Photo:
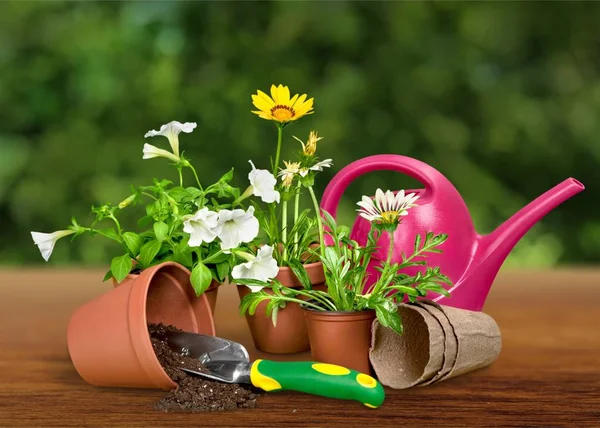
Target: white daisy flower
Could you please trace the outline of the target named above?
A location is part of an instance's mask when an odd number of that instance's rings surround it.
[[[419,196],[414,193],[405,195],[404,189],[395,194],[389,190],[384,193],[381,189],[377,189],[375,199],[363,195],[361,202],[356,203],[361,207],[358,211],[360,216],[371,222],[390,224],[396,224],[400,221],[400,217],[408,215],[408,209],[417,205],[415,203]]]
[[[252,169],[248,176],[252,189],[253,195],[261,198],[263,202],[270,203],[274,202],[279,203],[280,201],[280,193],[275,188],[277,180],[270,171],[257,169],[251,161],[248,162],[252,165]]]
[[[187,216],[184,220],[184,224],[183,231],[191,235],[188,244],[191,247],[198,247],[204,242],[208,243],[213,242],[219,233],[218,214],[204,207],[191,216]]]
[[[53,251],[55,244],[60,238],[76,233],[71,230],[60,230],[52,233],[30,232],[34,242],[38,247],[40,251],[43,258],[48,261]]]
[[[309,169],[313,171],[323,171],[323,168],[327,167],[327,168],[332,166],[332,159],[327,159],[322,161],[321,161],[310,167]]]
[[[178,135],[182,132],[186,133],[190,133],[197,127],[196,123],[189,122],[183,123],[177,121],[173,121],[163,125],[162,125],[159,131],[153,130],[148,131],[144,136],[145,138],[157,136],[164,136],[168,138],[171,147],[175,156],[179,157],[179,144]]]
[[[236,279],[252,279],[260,281],[267,282],[274,278],[279,273],[279,268],[276,261],[273,257],[273,247],[265,245],[259,249],[258,254],[251,260],[245,263],[235,266],[232,271],[232,277]],[[254,292],[260,291],[263,287],[259,285],[246,285]]]
[[[247,211],[241,209],[229,210],[224,209],[218,212],[218,221],[217,232],[221,242],[221,249],[226,250],[238,247],[242,243],[250,242],[258,235],[259,229],[259,224],[258,220],[254,215],[254,207],[250,206]]]

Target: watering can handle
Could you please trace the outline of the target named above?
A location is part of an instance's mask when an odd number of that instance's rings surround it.
[[[442,191],[446,189],[456,191],[449,181],[439,172],[427,164],[416,159],[400,155],[388,154],[381,154],[363,158],[352,163],[343,168],[330,182],[326,188],[321,201],[321,209],[336,217],[338,205],[343,194],[350,183],[360,176],[372,172],[382,170],[389,170],[403,173],[419,181],[425,185],[425,191],[420,195],[419,204],[423,204],[433,199],[438,191]]]

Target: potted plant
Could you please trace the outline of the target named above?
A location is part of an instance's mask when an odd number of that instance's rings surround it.
[[[95,218],[90,226],[84,226],[74,219],[67,229],[48,234],[36,232],[30,234],[47,262],[58,239],[68,236],[75,238],[85,234],[104,237],[119,243],[122,253],[112,259],[105,280],[112,278],[118,286],[83,306],[73,316],[69,325],[68,341],[71,358],[82,377],[93,384],[111,386],[154,386],[172,388],[175,384],[167,378],[154,355],[147,330],[147,322],[172,324],[184,330],[215,335],[211,306],[205,292],[260,259],[262,270],[251,278],[269,280],[277,275],[278,268],[270,246],[264,246],[257,251],[256,239],[259,232],[259,221],[254,215],[254,206],[243,207],[253,195],[268,200],[273,196],[276,179],[254,182],[243,193],[229,184],[233,177],[233,170],[226,173],[215,183],[203,186],[195,169],[179,150],[179,132],[191,133],[196,123],[169,122],[157,131],[147,132],[146,137],[161,135],[168,137],[171,152],[145,143],[142,159],[163,158],[170,160],[178,173],[178,186],[165,179],[154,179],[151,185],[132,188],[131,194],[116,206],[109,204],[91,208]],[[137,205],[143,205],[137,231],[125,230],[118,217],[121,211]],[[191,170],[195,183],[184,187],[183,170]],[[253,170],[252,175],[263,177],[268,171]],[[100,223],[109,223],[110,227],[100,227]]]
[[[326,212],[322,212],[326,228],[325,232],[331,239],[332,245],[326,247],[318,255],[324,266],[326,287],[325,291],[305,289],[301,290],[287,287],[276,280],[261,284],[264,288],[245,297],[241,304],[241,312],[254,313],[260,303],[266,303],[266,313],[271,316],[273,322],[277,321],[279,306],[284,302],[300,302],[306,316],[312,356],[314,360],[340,365],[366,373],[371,372],[368,357],[371,324],[376,317],[383,326],[389,327],[402,334],[402,322],[396,305],[406,299],[414,301],[430,292],[448,295],[445,285],[451,286],[451,281],[436,267],[428,267],[425,258],[428,253],[441,253],[440,246],[447,240],[447,235],[430,233],[415,236],[414,252],[410,255],[402,255],[401,263],[392,263],[395,233],[401,233],[401,219],[415,203],[419,196],[401,191],[395,195],[390,191],[384,192],[378,189],[374,200],[366,196],[358,203],[360,215],[372,223],[366,245],[362,246],[350,238],[347,227],[337,225],[336,221]],[[367,268],[377,247],[378,237],[384,233],[389,234],[389,247],[387,259],[382,261],[378,270],[381,274],[377,280],[370,282]],[[415,275],[406,274],[406,268],[422,267]],[[306,281],[306,274],[297,276]]]
[[[296,160],[280,162],[284,128],[305,116],[313,113],[313,98],[307,99],[307,94],[290,96],[289,87],[272,85],[270,96],[259,90],[252,98],[258,117],[274,122],[277,130],[277,143],[272,168],[272,173],[281,179],[276,188],[281,198],[272,202],[264,209],[256,208],[264,235],[263,243],[274,249],[274,256],[280,268],[275,280],[291,289],[314,290],[324,290],[325,280],[322,263],[312,249],[319,247],[323,237],[320,222],[318,203],[313,187],[316,174],[332,164],[331,159],[320,161],[316,154],[318,142],[322,139],[315,131],[311,131],[306,142],[294,137],[301,145],[301,149],[296,152]],[[280,302],[278,323],[274,325],[262,306],[257,312],[245,315],[255,344],[259,350],[271,353],[295,353],[309,350],[309,342],[303,314],[297,302],[285,302]],[[233,273],[234,281],[238,283],[238,289],[241,300],[258,288],[250,283],[256,276]],[[301,196],[306,191],[314,208],[300,211]],[[270,289],[265,289],[263,293],[269,293]]]

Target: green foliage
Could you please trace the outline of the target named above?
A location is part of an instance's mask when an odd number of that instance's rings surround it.
[[[339,227],[331,215],[324,211],[325,225],[333,244],[326,247],[320,257],[324,269],[327,288],[327,293],[312,289],[306,270],[300,262],[290,266],[305,289],[295,289],[286,287],[275,281],[269,284],[257,281],[238,281],[244,284],[263,287],[260,291],[246,295],[240,305],[240,312],[255,310],[260,302],[268,300],[267,316],[271,316],[275,325],[277,313],[273,308],[283,307],[288,302],[294,302],[313,309],[323,311],[350,311],[375,310],[377,318],[383,326],[389,327],[400,334],[403,330],[402,321],[398,312],[397,304],[407,299],[413,303],[417,297],[424,297],[430,292],[449,296],[447,289],[452,287],[452,282],[436,267],[427,266],[426,258],[428,253],[442,253],[440,247],[447,239],[448,235],[428,233],[423,238],[419,235],[415,236],[414,252],[408,256],[402,254],[402,263],[391,263],[390,259],[381,263],[377,269],[381,276],[368,287],[369,277],[366,270],[377,247],[375,231],[380,229],[374,223],[371,227],[366,245],[362,246],[349,238],[347,228]],[[424,270],[412,275],[403,273],[408,267],[424,266]],[[389,247],[393,248],[394,242],[392,237],[395,230],[391,230]],[[266,288],[270,289],[271,293],[265,292]]]
[[[143,133],[171,119],[197,121],[193,144],[185,151],[208,182],[214,182],[231,166],[246,172],[248,159],[258,159],[275,150],[272,125],[253,116],[249,94],[278,80],[294,90],[312,93],[317,115],[287,127],[281,158],[286,159],[297,146],[291,135],[304,136],[314,127],[326,138],[318,145],[321,158],[335,158],[335,167],[325,172],[314,188],[319,195],[335,172],[356,159],[377,153],[397,153],[422,159],[445,174],[464,196],[480,233],[490,232],[520,207],[566,177],[575,176],[589,188],[546,217],[514,250],[508,262],[510,266],[548,266],[560,263],[597,263],[600,258],[600,218],[589,202],[600,199],[598,182],[600,85],[597,34],[600,2],[285,2],[33,2],[0,2],[0,112],[0,217],[2,221],[0,264],[43,264],[27,233],[31,230],[51,231],[73,215],[82,220],[89,205],[126,199],[128,184],[148,183],[153,176],[178,177],[164,162],[141,161]],[[122,249],[116,241],[80,237],[71,245],[57,245],[52,257],[54,264],[103,264]],[[351,224],[359,196],[377,188],[407,188],[419,185],[393,172],[383,172],[362,177],[349,187],[338,212],[341,223]],[[141,206],[135,205],[119,217],[124,230],[134,230]]]
[[[207,290],[211,283],[213,278],[210,270],[207,266],[200,262],[194,266],[194,267],[191,273],[190,280],[193,287],[197,296],[201,295]]]

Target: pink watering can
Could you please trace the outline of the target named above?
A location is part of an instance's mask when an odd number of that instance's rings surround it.
[[[444,254],[429,254],[427,258],[429,266],[437,266],[454,282],[449,297],[440,296],[435,299],[438,303],[459,308],[477,311],[481,310],[494,280],[502,264],[514,246],[532,226],[557,206],[584,189],[580,182],[572,178],[567,179],[528,204],[489,235],[481,236],[475,230],[468,209],[455,187],[439,172],[430,166],[413,158],[397,155],[375,155],[353,162],[341,170],[326,187],[320,207],[335,217],[340,199],[348,185],[355,179],[364,174],[380,170],[390,170],[403,173],[423,183],[424,189],[405,191],[418,193],[417,207],[409,209],[409,216],[403,217],[401,225],[395,233],[395,250],[392,262],[400,262],[402,250],[405,254],[413,254],[415,235],[429,232],[449,234],[449,239],[440,247]],[[369,267],[372,282],[379,274],[374,268],[386,258],[389,239],[385,232],[378,240],[379,249]],[[357,217],[351,233],[351,238],[356,240],[362,245],[366,244],[370,223],[361,217]]]

